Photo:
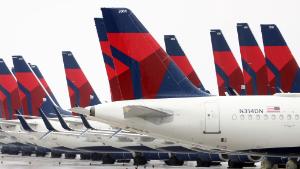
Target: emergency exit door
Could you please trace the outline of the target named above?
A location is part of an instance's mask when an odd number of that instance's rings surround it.
[[[219,134],[221,133],[220,126],[220,118],[219,107],[217,103],[213,102],[209,102],[205,103],[205,128],[204,133],[207,134]]]

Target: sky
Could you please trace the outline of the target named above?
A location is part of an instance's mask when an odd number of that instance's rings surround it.
[[[260,24],[277,24],[296,59],[300,64],[300,26],[299,21],[300,13],[299,8],[300,0],[253,0],[249,1],[233,0],[153,0],[149,1],[143,0],[52,0],[1,0],[0,5],[0,55],[11,68],[12,66],[12,55],[22,55],[26,61],[38,65],[54,94],[63,108],[70,108],[68,93],[61,52],[65,50],[72,51],[80,65],[99,97],[103,101],[110,101],[110,94],[108,82],[93,18],[102,16],[100,7],[125,7],[131,9],[157,41],[164,47],[163,35],[170,34],[175,34],[179,42],[205,87],[214,94],[218,93],[210,36],[210,29],[221,29],[238,62],[241,66],[236,24],[240,22],[248,22],[260,46],[262,47]]]

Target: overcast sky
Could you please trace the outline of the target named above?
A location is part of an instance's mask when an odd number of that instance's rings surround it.
[[[102,16],[100,7],[126,7],[131,9],[160,44],[164,47],[163,34],[175,34],[180,43],[205,87],[213,93],[217,94],[217,88],[209,30],[214,29],[222,29],[224,35],[237,60],[240,64],[240,56],[236,28],[236,22],[248,22],[258,42],[262,46],[259,24],[275,23],[279,27],[299,64],[300,62],[300,26],[299,22],[300,13],[299,8],[300,4],[298,0],[283,1],[279,0],[253,0],[249,1],[235,0],[157,0],[146,1],[140,0],[136,1],[122,0],[8,0],[1,0],[0,5],[0,57],[4,58],[9,67],[12,67],[11,55],[23,55],[27,62],[37,64],[61,105],[66,108],[70,106],[61,53],[62,49],[72,51],[101,100],[110,100],[109,88],[93,18]]]

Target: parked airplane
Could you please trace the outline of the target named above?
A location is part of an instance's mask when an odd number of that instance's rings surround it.
[[[170,59],[135,16],[129,9],[121,8],[102,8],[102,11],[113,56],[128,67],[130,78],[123,80],[119,78],[120,86],[124,83],[133,88],[133,94],[123,98],[128,100],[93,106],[88,109],[74,108],[71,110],[79,113],[88,115],[92,118],[106,122],[112,125],[131,130],[149,134],[155,137],[173,140],[200,148],[215,149],[222,151],[278,155],[279,156],[289,156],[294,157],[299,155],[298,146],[299,140],[297,136],[299,129],[298,123],[300,108],[296,105],[300,100],[300,94],[277,94],[273,96],[245,96],[225,97],[211,96],[193,86],[179,69]],[[283,135],[288,135],[288,139],[285,142],[277,138]],[[126,39],[126,43],[117,43]],[[144,63],[152,63],[151,67]],[[135,50],[138,45],[140,50]],[[155,70],[149,69],[155,66]],[[130,100],[130,99],[140,98],[137,100]],[[119,71],[117,65],[115,70]],[[151,98],[162,98],[160,99],[149,99]],[[291,159],[291,163],[296,164]],[[147,48],[141,47],[147,45]]]
[[[204,151],[199,152],[186,148],[181,145],[176,144],[166,141],[165,145],[156,145],[156,148],[172,153],[172,156],[170,160],[166,161],[167,164],[177,164],[175,165],[183,164],[183,161],[196,160],[197,162],[197,166],[207,166],[226,160],[227,155],[207,152],[202,152]],[[118,84],[118,79],[116,76],[114,61],[122,65],[118,61],[113,58],[109,47],[109,43],[107,38],[106,33],[104,22],[102,18],[95,18],[95,22],[98,35],[103,55],[103,59],[105,63],[108,79],[110,82],[110,89],[112,93],[112,98],[118,98],[119,101],[123,98],[117,97],[122,95],[120,88]],[[179,45],[174,46],[168,43],[169,47],[171,45],[173,50],[181,50]],[[197,80],[193,82],[195,82],[197,87],[199,85]],[[178,60],[186,58],[185,56],[179,56],[182,57]],[[147,146],[154,146],[143,143]],[[192,74],[192,79],[195,79]],[[247,158],[242,158],[245,159]]]
[[[229,159],[228,163],[230,167],[232,167],[253,166],[255,162],[259,161],[262,158],[247,155],[243,155],[239,154],[238,155],[230,154],[229,155],[225,154],[220,154],[212,152],[203,152],[203,150],[198,153],[199,157],[196,156],[197,164],[197,166],[208,166],[215,163],[217,161],[221,161],[225,160],[225,156]],[[102,37],[99,37],[100,43],[102,48],[105,48],[104,52],[105,51],[109,51],[108,45],[107,38],[104,33],[106,33],[103,19],[99,18],[95,19],[98,35]],[[176,41],[175,45],[174,42],[167,42],[166,46],[169,46],[166,48],[169,48],[169,52],[173,51],[182,51],[176,39],[174,39],[174,36],[165,36],[165,40],[168,41]],[[191,154],[188,156],[193,157],[191,155],[192,151],[190,149],[184,148],[181,146],[173,146],[169,145],[165,147],[162,149],[173,152],[180,151],[183,153],[187,153]],[[114,70],[115,67],[113,63],[113,58],[110,53],[111,58],[111,62],[109,62],[108,66],[112,68],[107,70]],[[188,62],[186,56],[179,56],[179,58],[175,61],[179,61],[178,62],[183,59],[183,60]],[[115,86],[114,88],[111,88],[111,92],[115,92],[114,89],[118,89],[119,88]],[[194,72],[193,68],[189,66],[189,72]],[[114,72],[111,72],[107,71],[108,77],[110,77],[110,75]],[[107,62],[107,58],[104,57],[104,60],[106,64]],[[196,86],[200,85],[198,83],[194,83],[195,87]],[[191,81],[195,79],[192,75]],[[194,76],[196,74],[190,73]],[[102,45],[106,43],[106,46]],[[187,74],[191,74],[189,73],[186,71]],[[200,82],[198,81],[193,81],[196,82]],[[192,160],[193,158],[189,159]]]

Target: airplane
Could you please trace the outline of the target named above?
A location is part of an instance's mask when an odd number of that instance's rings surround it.
[[[263,40],[266,62],[268,69],[268,79],[271,89],[271,93],[282,92],[287,92],[300,93],[300,69],[294,57],[282,35],[278,27],[274,24],[261,24],[261,31]]]
[[[77,113],[86,115],[93,119],[105,122],[114,126],[129,130],[147,134],[151,136],[187,144],[197,148],[215,150],[229,152],[238,152],[262,155],[288,156],[296,159],[299,154],[298,144],[300,139],[296,136],[300,129],[297,125],[300,109],[297,105],[300,100],[300,93],[280,93],[270,96],[235,96],[229,97],[213,96],[202,91],[194,87],[163,50],[133,13],[129,9],[123,8],[101,8],[111,48],[113,57],[126,64],[130,70],[129,79],[119,79],[119,84],[132,86],[134,92],[124,96],[125,101],[119,101],[93,106],[86,108],[72,108],[71,110]],[[279,139],[283,134],[289,137],[283,141]],[[294,159],[290,159],[287,163],[297,165]],[[153,63],[151,66],[156,68],[152,70],[145,61]],[[116,43],[125,39],[127,43]],[[137,45],[141,51],[135,51]],[[145,44],[148,48],[144,48]]]
[[[227,155],[222,154],[218,154],[207,152],[196,152],[190,149],[183,147],[183,145],[174,144],[173,146],[170,141],[165,141],[169,143],[166,145],[161,145],[157,144],[156,146],[160,149],[171,152],[173,153],[172,158],[165,163],[169,165],[175,164],[178,165],[182,165],[183,161],[196,160],[197,162],[197,166],[209,166],[214,164],[218,164],[221,161],[227,161]],[[119,65],[123,65],[113,58],[112,55],[107,37],[104,23],[103,18],[94,18],[100,44],[102,52],[108,78],[110,84],[110,88],[112,100],[117,98],[117,100],[123,99],[119,96],[122,96],[120,89],[118,85],[118,79],[116,75],[117,73],[115,69],[114,60]],[[173,46],[172,42],[170,43],[166,42],[167,49],[171,45],[173,50],[182,50],[177,42],[178,45]],[[195,86],[200,87],[198,77],[194,77],[192,72],[190,77],[195,80]],[[180,56],[179,60],[184,59],[188,62],[187,58],[184,56]],[[167,42],[170,36],[164,38]],[[154,145],[148,145],[144,143],[146,145],[150,147]],[[185,72],[189,74],[191,72]],[[122,67],[125,69],[127,67]],[[171,52],[171,48],[170,50],[169,52]],[[156,147],[151,147],[154,148]]]
[[[222,96],[226,95],[226,93],[230,93],[230,91],[228,91],[228,88],[231,88],[235,90],[237,95],[244,95],[246,91],[244,90],[246,90],[244,82],[244,77],[242,72],[225,39],[221,31],[221,30],[216,29],[210,31],[212,47],[213,51],[214,60],[217,79],[218,85],[219,95]]]
[[[240,167],[245,166],[253,166],[255,162],[261,160],[261,158],[252,156],[239,154],[240,155],[230,154],[231,155],[223,154],[219,154],[212,152],[203,152],[202,150],[201,154],[202,154],[200,159],[197,159],[197,166],[208,166],[219,161],[227,161],[224,157],[228,160],[228,163],[232,168],[240,166]],[[115,75],[114,68],[115,70],[114,62],[112,61],[117,61],[111,55],[109,47],[109,43],[107,39],[104,22],[102,18],[95,18],[95,21],[100,42],[100,45],[102,49],[103,57],[106,66],[107,74],[109,81],[110,81],[112,75]],[[165,43],[167,51],[171,55],[178,55],[176,56],[170,56],[174,61],[176,63],[181,63],[178,61],[184,61],[184,63],[188,62],[189,63],[187,58],[184,53],[174,35],[165,35]],[[186,64],[177,64],[184,68],[181,69],[185,74],[188,78],[191,74],[190,79],[192,83],[196,86],[200,88],[199,79],[190,64],[186,66]],[[119,89],[115,83],[115,86],[110,85],[112,94],[112,98],[114,98],[114,93],[120,94],[120,92],[113,91]],[[163,148],[166,150],[171,150],[170,146]],[[186,152],[190,152],[192,150],[185,149]],[[114,82],[118,79],[114,76]],[[188,67],[188,69],[183,67],[184,66]],[[218,158],[221,156],[223,158]],[[174,54],[179,53],[181,54]],[[80,106],[83,107],[85,106]]]

